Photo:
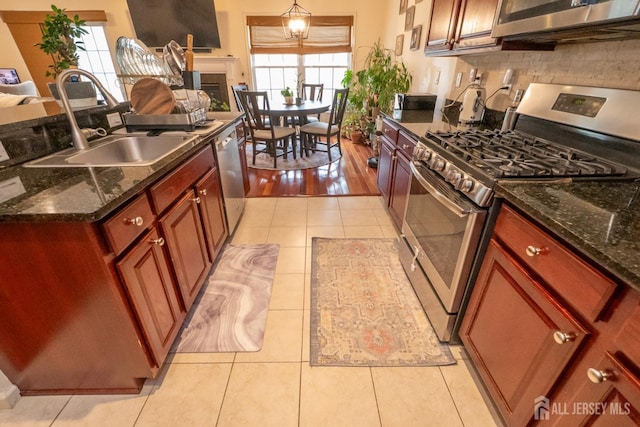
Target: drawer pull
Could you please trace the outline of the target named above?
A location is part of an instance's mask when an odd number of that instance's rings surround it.
[[[150,239],[149,242],[155,244],[159,246],[163,246],[165,243],[165,242],[164,238],[161,237],[157,239]]]
[[[531,257],[532,257],[544,254],[548,252],[548,248],[540,248],[530,245],[526,247],[526,254]]]
[[[575,333],[569,332],[555,331],[553,334],[553,338],[556,343],[559,344],[563,344],[574,341],[576,337]]]
[[[142,226],[144,222],[143,218],[139,216],[138,217],[132,218],[127,218],[123,221],[127,224],[131,225]]]
[[[195,197],[197,198],[189,199],[198,204],[200,204],[201,200],[201,198],[199,197]]]
[[[593,368],[589,368],[587,371],[587,375],[590,381],[597,384],[608,380],[608,379],[613,377],[613,373],[609,371],[605,370],[601,371]]]
[[[206,196],[207,194],[207,189],[203,189],[199,191],[199,194],[203,196]]]

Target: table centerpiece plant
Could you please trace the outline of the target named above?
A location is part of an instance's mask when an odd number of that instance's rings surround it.
[[[284,98],[285,102],[285,104],[289,105],[293,104],[293,100],[294,94],[292,90],[287,86],[285,89],[281,90],[281,94]]]

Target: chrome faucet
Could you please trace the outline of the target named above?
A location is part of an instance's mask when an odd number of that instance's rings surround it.
[[[89,149],[89,145],[86,137],[82,130],[80,129],[71,106],[66,89],[64,84],[70,75],[83,75],[93,82],[103,95],[109,108],[115,108],[119,103],[104,87],[100,81],[92,74],[82,69],[65,69],[57,76],[56,84],[61,101],[71,127],[71,133],[72,141],[76,149],[81,150]]]

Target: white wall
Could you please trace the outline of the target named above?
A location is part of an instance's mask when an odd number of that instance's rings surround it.
[[[250,74],[247,46],[246,15],[279,15],[292,5],[292,0],[215,0],[215,4],[222,49],[214,49],[212,54],[196,54],[206,56],[234,56],[239,58],[241,75],[246,76],[248,82]],[[356,17],[354,28],[356,46],[372,45],[382,33],[386,24],[384,12],[388,0],[301,0],[299,4],[309,10],[314,15],[352,15]],[[105,10],[108,20],[105,29],[110,46],[114,46],[119,36],[136,37],[128,11],[126,0],[69,0],[61,1],[41,0],[31,0],[19,3],[14,0],[0,0],[0,10],[50,10],[51,3],[68,10]],[[6,24],[2,22],[0,26],[0,39],[3,43],[3,48],[0,52],[0,67],[15,67],[23,80],[29,79],[30,75],[20,55]],[[177,41],[183,46],[187,41]]]

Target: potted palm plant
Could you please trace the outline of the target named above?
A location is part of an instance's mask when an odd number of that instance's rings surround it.
[[[85,21],[80,19],[77,14],[70,18],[63,9],[51,4],[52,14],[47,14],[45,19],[41,26],[42,32],[42,42],[35,44],[44,52],[52,56],[53,64],[46,70],[46,76],[56,79],[59,73],[68,68],[77,68],[79,59],[78,50],[84,50],[83,42],[76,39],[89,32],[84,27]],[[65,84],[65,88],[71,101],[73,107],[96,105],[97,101],[95,88],[91,82],[74,81]],[[49,83],[49,87],[54,98],[59,99],[56,83]]]

